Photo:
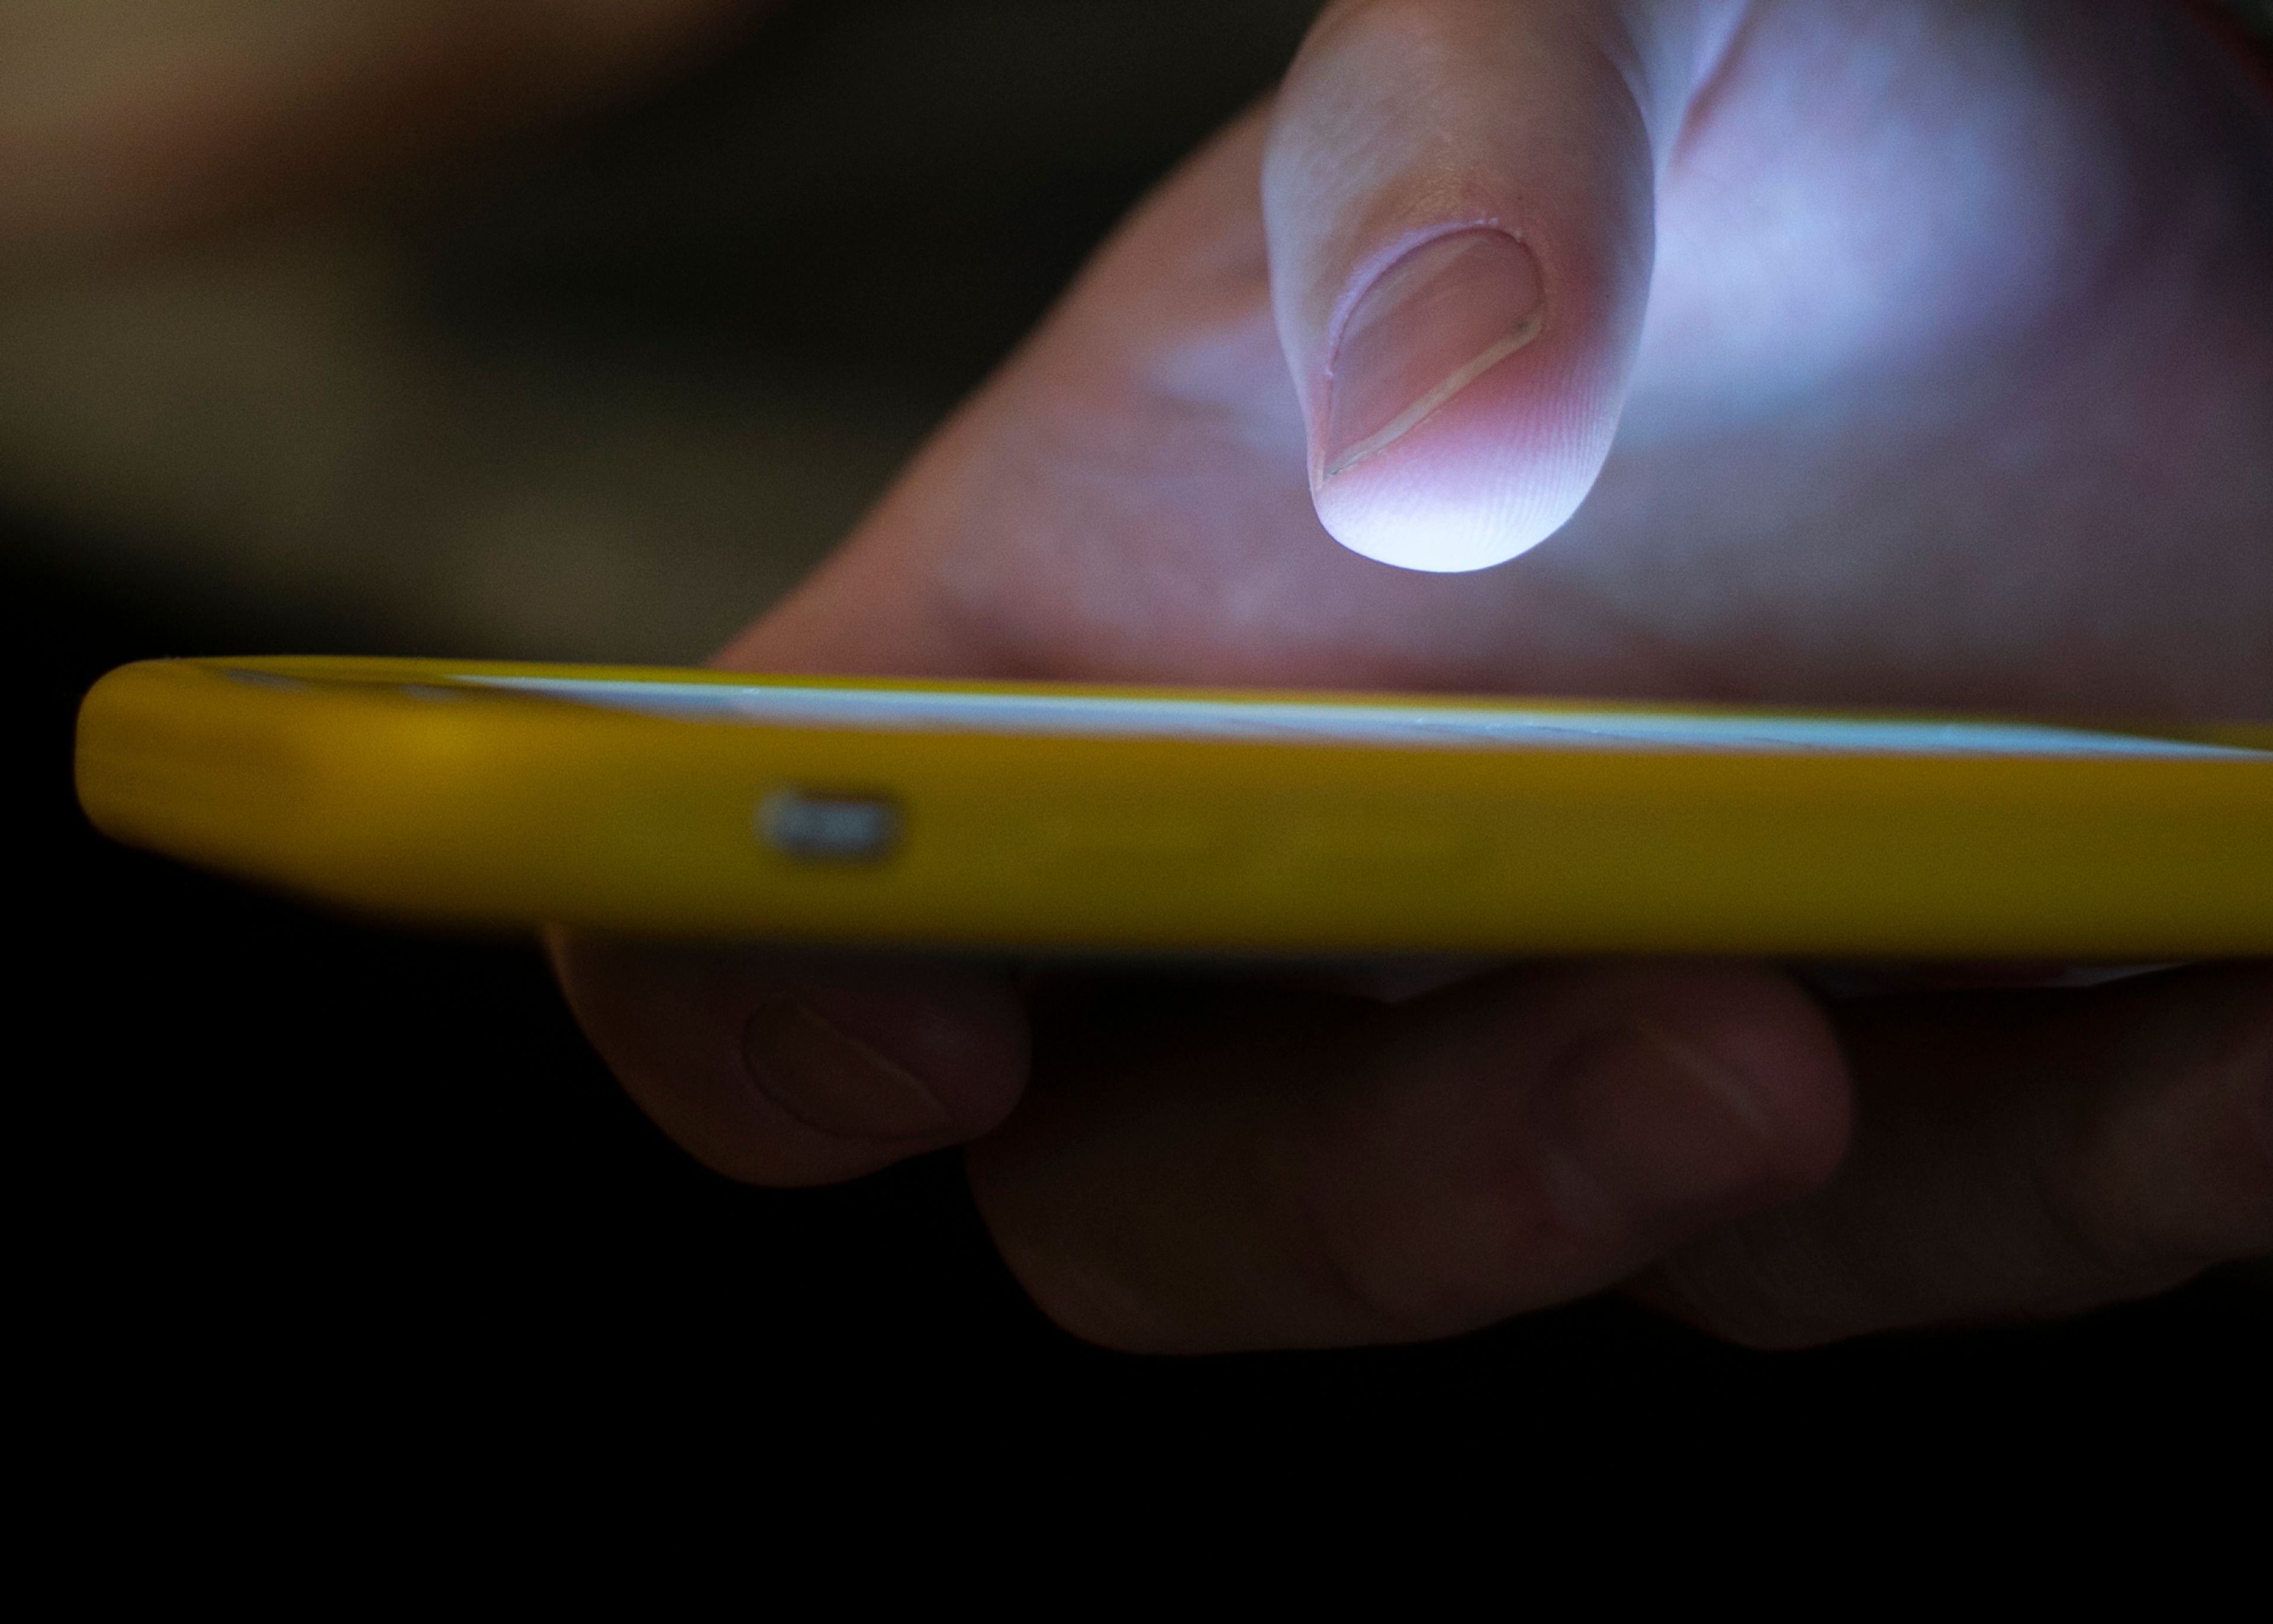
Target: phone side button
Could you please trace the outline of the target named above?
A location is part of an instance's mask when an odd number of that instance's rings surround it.
[[[889,858],[900,847],[904,824],[903,812],[894,800],[880,796],[810,791],[792,789],[776,791],[761,802],[754,822],[758,835],[768,847],[791,861],[810,864],[873,864]]]

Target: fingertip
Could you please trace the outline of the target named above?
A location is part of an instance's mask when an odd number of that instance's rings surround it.
[[[631,943],[552,933],[550,945],[563,988],[585,1033],[636,1103],[673,1139],[713,1170],[746,1182],[785,1187],[835,1182],[985,1134],[1008,1116],[1024,1089],[1029,1045],[1024,1008],[1008,981],[977,966],[849,955],[801,957],[743,949]]]
[[[1854,1122],[1848,1066],[1829,1019],[1791,978],[1762,968],[1729,966],[1689,970],[1669,1005],[1664,1027],[1729,1081],[1733,1101],[1752,1119],[1767,1154],[1771,1178],[1763,1196],[1787,1199],[1811,1192],[1829,1180],[1845,1156]]]
[[[1696,56],[1688,7],[1514,7],[1482,0],[1369,0],[1332,9],[1306,44],[1280,95],[1262,178],[1274,307],[1288,366],[1311,432],[1310,486],[1321,525],[1352,551],[1400,567],[1441,573],[1474,571],[1513,559],[1561,529],[1588,496],[1614,438],[1649,295],[1661,133],[1677,124],[1694,79]]]
[[[1538,1156],[1565,1231],[1598,1246],[1655,1249],[1702,1226],[1806,1194],[1833,1175],[1844,1154],[1851,1121],[1847,1068],[1827,1022],[1796,984],[1765,967],[1717,962],[1576,965],[1513,986],[1519,991],[1490,1016],[1512,1042],[1521,1027],[1539,1031],[1534,1103],[1517,1120],[1512,1150]]]
[[[1339,543],[1362,556],[1400,568],[1434,573],[1463,573],[1493,567],[1522,556],[1564,528],[1591,492],[1615,430],[1615,418],[1588,405],[1540,400],[1534,393],[1484,381],[1478,396],[1517,396],[1500,412],[1486,399],[1459,402],[1400,444],[1359,465],[1314,479],[1312,498],[1320,523]]]
[[[1830,1174],[1846,1142],[1845,1068],[1819,1014],[1797,988],[1768,970],[1712,964],[1594,964],[1512,968],[1389,1007],[1294,998],[1254,1007],[1250,1022],[1196,1029],[1191,1043],[1131,1062],[1091,1059],[971,1153],[971,1179],[981,1210],[1010,1268],[1045,1313],[1076,1336],[1123,1351],[1190,1352],[1404,1340],[1447,1335],[1611,1285],[1705,1227],[1793,1196]]]
[[[1656,1249],[1706,1225],[1806,1194],[1831,1177],[1846,1152],[1851,1111],[1846,1065],[1826,1018],[1794,984],[1768,969],[1732,963],[1577,964],[1558,971],[1519,973],[1448,994],[1441,1018],[1420,1010],[1416,1026],[1441,1019],[1445,1032],[1463,1032],[1474,1074],[1531,1079],[1513,1115],[1491,1118],[1509,1168],[1534,1167],[1564,1242],[1598,1255]]]
[[[1007,977],[981,967],[923,960],[843,958],[806,961],[790,967],[785,977],[790,995],[819,1019],[916,1077],[947,1115],[941,1128],[958,1141],[988,1132],[1009,1113],[1023,1089],[1029,1059],[1029,1038],[1024,1007]],[[767,975],[767,984],[784,972],[775,967]]]
[[[1520,555],[1562,527],[1587,496],[1607,453],[1616,424],[1617,365],[1590,342],[1578,300],[1552,297],[1534,250],[1508,230],[1472,228],[1434,237],[1403,254],[1371,281],[1339,326],[1324,384],[1310,472],[1316,507],[1327,531],[1355,552],[1401,567],[1448,573],[1489,567]]]
[[[1840,1011],[1840,1025],[1866,1103],[1861,1133],[1835,1183],[1817,1195],[1709,1233],[1626,1284],[1632,1295],[1718,1336],[1756,1348],[1800,1348],[1897,1328],[2062,1315],[2170,1288],[2211,1264],[2257,1254],[2273,1241],[2273,1161],[2236,1118],[2273,1074],[2273,1005],[2262,969],[2220,965],[2085,990],[1971,990],[1862,1001]]]

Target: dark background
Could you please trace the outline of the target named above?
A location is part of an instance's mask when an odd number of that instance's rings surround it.
[[[236,558],[225,525],[169,529],[173,485],[111,502],[102,475],[0,425],[0,610],[19,681],[8,706],[15,1030],[24,1329],[47,1374],[36,1402],[96,1447],[118,1426],[240,1454],[255,1436],[398,1438],[519,1418],[559,1442],[624,1419],[701,1447],[836,1448],[859,1429],[944,1418],[1034,1438],[1108,1468],[1138,1458],[1260,1483],[1294,1460],[1350,1463],[1371,1443],[1534,1475],[1580,1459],[1632,1472],[1693,1474],[1738,1448],[1842,1477],[1935,1450],[2015,1483],[2139,1441],[2240,1451],[2263,1437],[2273,1295],[2240,1273],[2056,1327],[1933,1332],[1779,1357],[1731,1351],[1605,1298],[1426,1348],[1180,1361],[1130,1359],[1076,1345],[1039,1319],[994,1258],[950,1155],[831,1191],[773,1194],[730,1186],[675,1151],[621,1096],[572,1025],[536,952],[522,944],[422,939],[331,917],[104,843],[79,817],[68,784],[75,703],[104,669],[150,655],[301,651],[694,656],[764,601],[737,554],[633,545],[700,528],[666,501],[576,619],[519,621],[439,601],[476,532],[340,541],[318,505]],[[658,431],[761,396],[783,421],[882,423],[807,514],[764,579],[778,588],[850,518],[908,441],[1016,340],[1114,217],[1195,139],[1266,86],[1302,26],[1303,4],[1050,4],[810,5],[648,101],[473,167],[440,189],[373,206],[356,241],[381,241],[398,292],[386,333],[527,402],[575,391],[655,401]],[[403,450],[391,440],[390,489],[429,490],[439,476]],[[176,324],[201,320],[197,298],[136,295]],[[242,427],[249,468],[293,417]],[[646,575],[677,582],[666,647]],[[114,355],[115,386],[131,397],[152,375]],[[200,371],[189,368],[172,409],[198,413]],[[749,516],[722,497],[725,533]]]

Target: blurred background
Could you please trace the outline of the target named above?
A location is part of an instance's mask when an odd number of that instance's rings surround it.
[[[1080,1348],[1040,1322],[994,1258],[950,1155],[830,1192],[760,1193],[713,1179],[664,1141],[613,1089],[524,944],[423,940],[326,917],[100,842],[71,800],[67,757],[77,697],[109,665],[163,653],[328,651],[694,662],[793,582],[851,525],[925,433],[1029,328],[1117,216],[1198,140],[1273,83],[1315,9],[1314,0],[793,0],[763,19],[705,0],[656,0],[686,26],[661,42],[634,27],[514,99],[405,70],[375,106],[429,137],[419,162],[356,159],[352,132],[313,138],[302,168],[169,213],[225,164],[227,123],[192,95],[124,155],[71,137],[76,108],[203,81],[156,45],[134,72],[97,48],[165,11],[124,0],[0,0],[0,614],[21,684],[4,711],[17,789],[0,817],[17,854],[16,1121],[32,1216],[26,1286],[54,1414],[194,1463],[272,1426],[287,1454],[463,1413],[618,1416],[703,1438],[748,1427],[778,1465],[799,1427],[839,1448],[851,1419],[934,1418],[942,1407],[1168,1465],[1248,1449],[1247,1474],[1358,1471],[1357,1447],[1467,1460],[1489,1448],[1553,1472],[1833,1444],[1813,1478],[1872,1473],[1903,1452],[1960,1451],[2054,1475],[2078,1453],[2227,1441],[2273,1347],[2269,1301],[2232,1270],[2165,1298],[2060,1326],[1944,1332],[1760,1359],[1602,1299],[1433,1347],[1159,1365]],[[286,0],[184,0],[165,14],[221,35],[356,12]],[[398,0],[443,30],[473,8]]]
[[[136,250],[36,259],[0,281],[0,501],[46,566],[122,591],[270,617],[406,653],[694,662],[784,589],[846,531],[925,432],[1030,326],[1114,219],[1177,159],[1276,79],[1316,8],[1316,0],[826,0],[712,25],[641,86],[518,135],[471,140],[391,183]]]

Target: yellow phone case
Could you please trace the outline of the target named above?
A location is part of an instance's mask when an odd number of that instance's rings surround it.
[[[149,662],[113,671],[87,695],[79,721],[76,781],[90,819],[115,838],[351,909],[425,923],[514,927],[545,922],[642,935],[1001,949],[1275,954],[1707,952],[1821,956],[2013,956],[2136,960],[2273,954],[2273,727],[2081,730],[2063,724],[1547,701],[765,678],[707,671],[311,658]]]

